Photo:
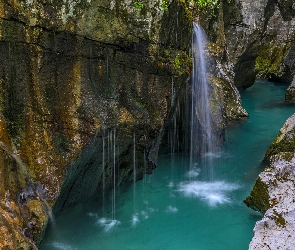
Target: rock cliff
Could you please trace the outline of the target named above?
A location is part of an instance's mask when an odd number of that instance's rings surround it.
[[[200,15],[200,21],[207,31],[214,53],[216,65],[219,70],[216,75],[222,75],[227,78],[239,89],[245,89],[254,83],[255,78],[264,78],[292,83],[286,93],[286,101],[294,103],[295,47],[295,8],[294,1],[281,1],[261,0],[257,1],[237,0],[235,1],[221,1],[220,8],[215,10],[214,15]],[[257,223],[254,232],[254,236],[249,249],[293,249],[295,241],[293,236],[294,230],[294,178],[294,116],[291,116],[288,120],[273,143],[269,148],[264,159],[270,161],[270,166],[263,172],[259,176],[250,195],[246,200],[247,205],[266,214],[263,219]]]
[[[294,169],[295,165],[294,135],[295,127],[295,113],[285,123],[276,139],[269,148],[265,158],[269,159],[270,165],[259,176],[250,195],[245,201],[247,205],[264,213],[263,219],[257,222],[254,229],[254,236],[250,244],[249,249],[294,249],[295,245],[295,240],[294,236],[295,228],[294,220],[295,206],[295,195],[294,191],[295,187],[295,173]]]
[[[76,202],[86,199],[95,192],[101,192],[123,182],[131,182],[133,178],[140,179],[146,173],[151,173],[156,166],[158,149],[164,130],[175,113],[177,100],[183,95],[191,68],[191,57],[190,52],[193,15],[195,8],[187,1],[155,1],[147,0],[139,3],[129,0],[120,1],[88,0],[14,1],[6,0],[0,2],[0,149],[0,249],[24,249],[35,248],[41,236],[52,207],[57,211]],[[241,107],[240,98],[233,82],[221,75],[213,81],[218,88],[214,91],[215,99],[226,108],[216,107],[216,123],[220,124],[220,129],[224,128],[226,120],[237,119],[246,114]],[[136,175],[134,178],[133,163],[136,158]],[[227,104],[229,99],[234,102]]]
[[[244,89],[251,86],[257,77],[272,79],[280,79],[291,83],[294,73],[294,41],[295,31],[294,4],[292,0],[281,1],[263,0],[254,1],[248,0],[241,0],[229,1],[223,0],[220,4],[220,8],[215,10],[213,15],[204,14],[200,16],[200,23],[205,28],[209,35],[210,40],[215,50],[217,64],[220,69],[220,73],[225,75],[234,82],[235,86],[240,89]]]
[[[186,83],[190,70],[191,61],[189,53],[191,37],[191,22],[188,17],[186,4],[181,2],[146,1],[143,6],[137,6],[131,1],[56,1],[6,1],[0,2],[0,81],[1,87],[0,100],[0,150],[0,184],[0,249],[23,249],[34,248],[40,237],[52,208],[58,197],[57,210],[65,206],[84,199],[103,188],[108,189],[113,183],[130,182],[133,178],[132,171],[135,139],[137,175],[136,179],[141,178],[144,173],[150,173],[156,164],[158,146],[165,126],[172,117],[174,110],[173,104]],[[110,154],[104,154],[108,147]]]
[[[175,113],[177,100],[182,97],[191,68],[190,54],[192,21],[197,20],[209,35],[208,52],[211,56],[209,80],[212,87],[211,108],[214,113],[214,121],[218,129],[224,128],[228,120],[238,119],[248,115],[241,105],[238,89],[243,89],[252,85],[257,74],[262,77],[283,79],[291,82],[295,71],[293,57],[294,51],[294,7],[291,0],[280,1],[264,0],[255,1],[245,0],[220,1],[220,8],[201,9],[192,1],[177,0],[161,1],[146,0],[139,3],[129,0],[61,0],[39,1],[4,0],[0,2],[0,173],[0,249],[28,249],[37,243],[53,206],[58,210],[84,199],[96,192],[124,182],[130,182],[133,178],[133,167],[134,144],[138,179],[155,168],[159,146],[165,128]]]

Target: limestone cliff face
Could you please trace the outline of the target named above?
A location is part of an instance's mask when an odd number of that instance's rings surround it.
[[[0,2],[0,184],[0,249],[26,249],[33,246],[39,239],[53,204],[57,210],[86,198],[95,192],[133,179],[133,158],[135,154],[137,179],[145,173],[150,173],[156,165],[158,148],[164,129],[174,114],[176,101],[182,93],[191,69],[190,47],[191,43],[191,23],[195,18],[209,34],[209,53],[212,57],[209,78],[212,87],[211,104],[216,128],[223,129],[228,120],[239,119],[247,115],[241,104],[238,88],[245,88],[253,84],[256,75],[291,79],[295,72],[292,57],[295,46],[292,39],[294,31],[294,7],[291,1],[251,0],[222,1],[219,10],[199,13],[191,1],[176,0],[164,1],[145,0],[141,6],[130,0],[61,0],[39,1],[4,0]]]
[[[270,161],[270,165],[260,174],[249,197],[245,201],[247,205],[264,213],[263,219],[257,222],[254,229],[254,236],[248,249],[294,249],[295,245],[295,239],[294,235],[295,229],[294,219],[295,207],[295,195],[294,191],[295,187],[295,176],[294,165],[295,167],[294,145],[295,115],[292,115],[286,122],[280,132],[276,139],[269,148],[266,157]]]
[[[291,82],[294,74],[294,51],[295,21],[294,11],[295,7],[292,0],[283,1],[261,0],[256,1],[246,0],[240,0],[230,1],[222,0],[219,10],[215,10],[215,16],[203,15],[200,19],[201,24],[205,27],[209,34],[216,52],[216,59],[220,74],[225,75],[231,80],[237,88],[243,89],[251,86],[257,77],[273,79],[273,78]]]
[[[171,118],[174,111],[173,104],[186,83],[190,70],[191,61],[189,53],[191,37],[191,23],[188,18],[186,5],[180,1],[166,2],[169,6],[168,10],[161,1],[145,1],[144,6],[136,7],[132,1],[12,1],[8,0],[0,2],[0,82],[1,86],[0,99],[0,179],[0,249],[26,249],[35,245],[39,239],[49,214],[58,197],[57,209],[86,198],[102,188],[107,189],[114,181],[116,185],[133,180],[133,157],[135,153],[137,172],[136,178],[141,178],[144,173],[150,173],[156,164],[158,146],[165,126]],[[134,154],[134,139],[136,143]]]

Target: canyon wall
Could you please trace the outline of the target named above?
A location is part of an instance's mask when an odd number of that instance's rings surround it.
[[[178,101],[184,99],[185,91],[190,86],[189,79],[192,64],[191,55],[191,42],[193,15],[195,8],[189,1],[144,1],[140,3],[129,0],[119,1],[89,0],[67,0],[33,1],[3,0],[0,4],[0,157],[0,249],[25,249],[36,248],[53,207],[57,211],[88,198],[95,193],[107,190],[112,186],[142,178],[144,174],[150,174],[156,166],[159,147],[165,129],[174,115]],[[214,80],[219,87],[213,92],[222,105],[216,107],[216,122],[221,130],[226,124],[226,120],[237,119],[247,114],[242,108],[239,95],[232,83],[221,76]],[[231,105],[227,105],[227,98],[233,101]],[[136,171],[132,168],[135,163]]]
[[[169,8],[160,1],[146,1],[142,7],[135,6],[132,1],[8,1],[0,2],[0,82],[1,86],[0,101],[1,124],[0,145],[0,186],[0,249],[23,249],[34,248],[41,236],[49,214],[58,197],[60,197],[54,209],[59,210],[111,186],[141,178],[146,173],[150,173],[156,166],[158,148],[164,128],[174,113],[174,103],[181,91],[185,87],[191,66],[190,50],[191,28],[186,4],[178,1],[168,2]],[[135,153],[137,176],[133,174],[133,159]],[[109,148],[109,154],[102,155]],[[134,139],[136,144],[134,153]]]
[[[250,87],[254,82],[256,78],[262,78],[274,81],[283,81],[291,84],[286,93],[286,102],[294,102],[295,83],[295,5],[293,0],[277,1],[268,0],[250,1],[246,0],[242,1],[222,1],[219,10],[215,10],[213,15],[204,14],[200,16],[200,21],[209,35],[212,46],[216,50],[215,57],[217,65],[224,77],[228,77],[235,86],[241,90]],[[248,249],[293,249],[295,245],[294,234],[295,229],[294,220],[294,184],[295,180],[294,171],[294,114],[286,122],[279,134],[266,153],[264,160],[270,165],[260,174],[249,197],[245,201],[247,205],[264,214],[263,220],[257,222],[254,231],[254,236]]]
[[[294,52],[294,7],[292,1],[220,1],[220,7],[213,10],[199,9],[195,2],[182,0],[158,1],[146,0],[138,4],[130,0],[63,0],[35,1],[5,0],[0,2],[0,148],[0,249],[25,249],[34,248],[41,236],[49,214],[53,206],[56,211],[87,198],[96,192],[124,182],[131,182],[134,177],[133,167],[135,154],[136,164],[136,179],[140,179],[146,173],[151,173],[156,166],[159,146],[165,129],[174,115],[177,101],[183,99],[185,89],[189,87],[189,76],[191,68],[191,44],[192,22],[197,20],[209,35],[208,53],[211,55],[209,81],[212,87],[211,108],[214,114],[214,121],[218,129],[223,129],[229,120],[235,120],[248,115],[241,105],[238,88],[242,90],[252,85],[256,76],[282,80],[291,82],[295,72],[293,56]]]
[[[265,159],[269,162],[269,166],[260,174],[251,192],[250,196],[246,198],[245,203],[252,208],[264,213],[264,217],[256,223],[254,230],[254,236],[250,244],[249,249],[263,249],[293,249],[295,246],[295,240],[294,236],[295,228],[294,220],[295,204],[295,196],[294,192],[295,186],[295,173],[294,169],[295,165],[295,114],[289,118],[281,129],[278,135],[266,152]]]

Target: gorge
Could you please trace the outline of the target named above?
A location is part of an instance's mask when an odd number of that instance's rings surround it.
[[[192,68],[191,47],[192,23],[197,22],[208,34],[208,49],[206,53],[210,55],[207,78],[212,92],[210,104],[213,124],[227,144],[227,131],[235,126],[245,124],[252,119],[251,109],[241,105],[239,90],[247,93],[257,77],[290,83],[285,99],[292,103],[294,88],[294,48],[295,6],[291,0],[260,0],[255,2],[246,0],[219,1],[217,5],[201,5],[201,1],[172,0],[168,1],[142,1],[66,0],[32,1],[5,0],[0,3],[0,66],[1,159],[0,170],[0,248],[5,249],[35,249],[42,239],[49,215],[62,214],[72,208],[86,205],[94,195],[99,194],[102,199],[112,197],[112,207],[114,211],[121,207],[117,189],[128,189],[137,180],[145,181],[157,165],[158,152],[168,147],[168,138],[176,135],[180,139],[177,148],[185,152],[188,141],[183,137],[187,124],[180,122],[187,119],[182,111],[187,89],[191,89],[190,78]],[[272,230],[263,231],[263,226],[256,225],[254,237],[249,249],[274,249],[268,242],[276,242],[275,232],[292,231],[292,223],[287,220],[287,212],[276,207],[282,199],[272,195],[273,184],[287,182],[292,191],[292,169],[294,148],[292,142],[292,121],[291,117],[276,141],[271,146],[265,158],[272,166],[260,175],[246,204],[266,214],[262,222],[273,221]],[[262,176],[274,176],[278,181],[265,181]],[[268,144],[274,139],[283,121],[269,139]],[[239,200],[241,201],[251,193],[248,189]],[[276,172],[277,166],[288,166],[282,171]],[[248,115],[247,109],[251,117],[244,123],[234,121],[245,120]],[[111,223],[118,221],[117,214],[111,218]],[[134,194],[140,184],[133,185]],[[133,202],[135,195],[131,195],[129,202]],[[238,170],[243,174],[245,166]],[[173,132],[167,132],[172,125]],[[246,152],[249,159],[253,156]],[[277,123],[276,119],[270,124]]]

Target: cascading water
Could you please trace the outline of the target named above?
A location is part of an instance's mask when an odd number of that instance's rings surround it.
[[[212,124],[212,120],[210,106],[210,85],[208,84],[207,77],[206,57],[204,52],[207,42],[205,32],[195,23],[193,23],[192,51],[193,61],[193,67],[191,77],[192,92],[191,99],[191,113],[190,146],[190,165],[192,169],[194,167],[200,155],[201,155],[201,159],[202,165],[207,173],[209,180],[213,178],[212,168],[210,159],[211,159],[210,155],[214,152],[214,130]]]
[[[118,154],[120,143],[119,132],[115,130],[107,130],[103,131],[102,145],[103,149],[102,160],[104,164],[106,186],[112,183],[113,191],[107,193],[105,207],[98,200],[102,198],[100,192],[90,200],[71,207],[66,207],[56,217],[56,227],[49,227],[40,247],[41,250],[76,249],[82,250],[111,249],[159,249],[168,250],[191,249],[226,250],[247,249],[252,236],[252,230],[257,220],[261,218],[259,214],[249,209],[241,202],[249,193],[261,167],[261,161],[268,146],[275,137],[277,132],[287,117],[294,113],[294,106],[284,104],[285,87],[280,84],[256,83],[242,94],[243,103],[251,115],[248,120],[242,123],[238,123],[226,129],[224,152],[216,159],[216,144],[214,124],[209,112],[210,88],[206,80],[205,65],[206,59],[202,51],[205,43],[203,34],[198,33],[203,31],[194,24],[194,35],[193,39],[194,53],[194,69],[192,74],[193,98],[186,96],[193,108],[188,111],[187,105],[184,113],[179,113],[180,120],[185,123],[180,127],[190,132],[184,118],[192,114],[191,145],[192,155],[189,160],[185,154],[173,154],[179,136],[175,130],[175,123],[173,123],[171,134],[172,155],[162,155],[159,160],[158,166],[153,175],[145,176],[143,180],[139,180],[134,187],[122,192],[118,186],[119,169],[120,165]],[[134,177],[139,175],[141,167],[146,168],[146,150],[143,154],[144,165],[140,167],[140,155],[136,153],[140,145],[136,143],[136,132],[133,136],[133,159]],[[209,179],[206,169],[214,166],[215,178]],[[144,134],[145,145],[148,140]],[[190,160],[193,167],[188,166]],[[28,188],[27,192],[31,192],[32,188]],[[202,92],[207,88],[207,93]]]

